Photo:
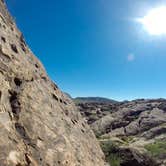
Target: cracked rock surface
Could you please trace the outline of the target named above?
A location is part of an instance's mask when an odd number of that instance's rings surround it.
[[[72,101],[64,94],[58,88],[48,77],[42,65],[26,45],[22,33],[17,28],[14,22],[8,12],[2,0],[0,0],[0,166],[103,166],[104,164],[103,158],[104,158],[103,154],[93,133],[86,123],[81,117]]]

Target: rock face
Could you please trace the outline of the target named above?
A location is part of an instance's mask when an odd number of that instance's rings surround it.
[[[79,108],[81,113],[85,118],[99,139],[104,149],[103,149],[107,156],[111,155],[113,157],[118,156],[120,161],[119,162],[119,166],[145,166],[158,165],[165,166],[166,164],[166,115],[166,99],[146,100],[142,99],[129,102],[109,103],[77,103],[78,108]],[[109,145],[111,148],[108,149]],[[104,144],[108,144],[105,146]]]
[[[96,166],[103,166],[104,164],[103,158],[104,158],[103,154],[92,131],[81,117],[72,101],[64,94],[57,87],[48,77],[41,63],[35,57],[27,46],[21,33],[17,28],[11,17],[7,11],[5,6],[3,0],[0,0],[0,165],[3,166]]]

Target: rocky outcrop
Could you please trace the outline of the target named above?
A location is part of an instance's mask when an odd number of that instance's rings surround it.
[[[136,165],[140,166],[151,165],[159,165],[164,166],[166,163],[165,157],[166,158],[166,143],[166,99],[146,100],[142,99],[140,100],[136,100],[129,102],[128,101],[124,102],[106,104],[102,103],[77,103],[78,107],[85,118],[101,142],[115,144],[117,149],[110,152],[107,148],[109,152],[117,155],[121,158],[119,166],[125,166]]]
[[[85,119],[87,120],[88,124],[91,124],[97,121],[98,120],[102,119],[100,118],[107,116],[105,115],[110,115],[110,113],[114,111],[115,112],[117,108],[118,104],[119,103],[108,103],[92,102],[78,102],[78,101],[77,99],[76,104],[77,106],[80,111],[80,112]]]
[[[0,0],[0,165],[3,166],[91,166],[98,165],[103,166],[104,164],[103,158],[104,158],[103,154],[92,131],[81,117],[72,101],[64,94],[58,88],[48,77],[42,65],[33,54],[27,46],[21,32],[17,28],[13,20],[5,8],[4,1]]]

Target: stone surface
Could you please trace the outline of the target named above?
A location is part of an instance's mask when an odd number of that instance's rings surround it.
[[[33,54],[27,46],[25,42],[22,34],[17,28],[13,20],[9,14],[2,0],[0,0],[0,165],[3,166],[98,166],[104,166],[104,156],[93,133],[87,124],[81,117],[71,99],[61,92],[57,86],[49,79],[42,65]]]
[[[111,156],[115,157],[120,156],[121,160],[121,166],[134,166],[132,165],[145,166],[157,165],[164,166],[166,163],[166,150],[163,148],[166,148],[166,99],[159,99],[149,100],[139,99],[141,100],[128,101],[116,103],[93,103],[85,102],[77,103],[79,109],[81,113],[85,118],[101,142],[111,143],[116,145],[116,150],[112,150],[106,149],[107,153],[111,153],[112,152]]]

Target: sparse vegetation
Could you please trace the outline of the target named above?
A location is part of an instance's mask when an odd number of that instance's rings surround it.
[[[121,160],[121,158],[116,154],[110,154],[109,159],[108,157],[108,162],[109,162],[111,166],[120,166]]]
[[[124,140],[124,143],[128,145],[129,144],[133,142],[134,137],[132,136],[122,136],[124,137],[120,137],[123,142]]]
[[[118,155],[117,151],[117,147],[112,141],[108,140],[109,141],[105,141],[101,142],[101,147],[106,157],[106,161],[112,166],[120,166],[120,164],[122,160],[120,156]]]
[[[166,142],[164,141],[157,141],[151,144],[146,145],[145,147],[147,151],[148,151],[151,156],[157,158],[164,154],[166,154]]]

